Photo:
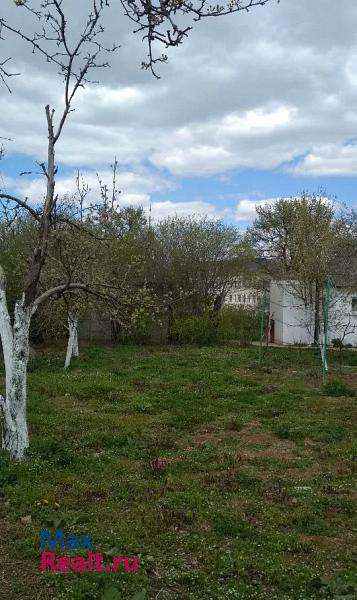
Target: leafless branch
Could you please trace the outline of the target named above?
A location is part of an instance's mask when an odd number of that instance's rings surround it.
[[[147,60],[142,63],[142,68],[150,70],[155,77],[159,78],[156,69],[156,64],[167,62],[167,54],[155,55],[154,50],[154,45],[163,45],[165,49],[181,45],[188,36],[193,26],[187,23],[188,20],[195,22],[207,17],[216,17],[242,11],[247,11],[258,6],[263,6],[272,0],[229,0],[224,4],[213,5],[207,0],[120,0],[125,15],[137,25],[133,33],[141,33],[148,46]]]
[[[12,77],[19,75],[19,73],[12,72],[7,69],[6,67],[7,63],[12,59],[10,57],[0,62],[0,79],[10,93],[11,93],[11,89],[8,83],[8,80]]]
[[[273,0],[226,0],[224,4],[212,4],[207,0],[120,0],[124,13],[135,25],[134,33],[141,34],[148,47],[147,60],[142,62],[142,69],[149,69],[157,79],[156,64],[167,62],[167,55],[154,52],[157,47],[162,46],[166,49],[179,46],[184,42],[192,29],[192,24],[208,17],[216,17],[250,10],[259,6],[263,6]],[[92,11],[82,34],[82,43],[71,48],[67,40],[67,22],[62,6],[62,0],[42,0],[40,11],[31,7],[31,0],[19,0],[19,4],[34,14],[37,20],[41,23],[45,20],[45,25],[40,32],[32,36],[19,29],[13,27],[3,19],[0,19],[0,26],[17,35],[32,46],[33,52],[38,52],[44,56],[46,60],[57,64],[66,81],[74,76],[75,84],[80,87],[87,81],[87,71],[93,67],[106,67],[108,63],[97,64],[98,52],[105,48],[95,39],[103,30],[98,24],[101,13],[110,4],[109,0],[92,0]],[[90,48],[84,60],[84,64],[78,71],[73,67],[80,56],[84,45]],[[71,58],[67,68],[63,69],[63,57]],[[69,85],[65,95],[70,105],[71,89]],[[52,42],[55,46],[54,51],[48,50],[48,44],[43,42]],[[118,46],[116,45],[106,51],[113,52]],[[59,40],[63,47],[55,47]]]
[[[12,195],[4,193],[0,193],[0,200],[2,200],[6,202],[7,203],[15,203],[15,205],[27,210],[36,221],[40,222],[40,217],[37,211],[32,208],[27,202],[27,198],[26,200],[22,200]]]
[[[114,290],[119,291],[123,288],[119,286],[108,285],[103,283],[93,283],[89,284],[81,283],[66,283],[54,287],[47,290],[37,297],[37,298],[33,304],[32,313],[34,314],[40,305],[51,297],[56,296],[60,297],[62,295],[66,292],[72,290],[81,290],[86,293],[109,302],[118,303],[117,296],[106,291],[104,292],[101,290]]]

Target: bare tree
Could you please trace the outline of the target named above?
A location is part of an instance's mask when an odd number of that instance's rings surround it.
[[[54,109],[47,105],[45,111],[48,135],[47,160],[39,164],[46,181],[46,193],[43,202],[31,202],[26,198],[19,198],[1,191],[0,200],[7,216],[16,215],[25,210],[35,222],[36,239],[20,296],[16,301],[12,318],[10,315],[6,295],[6,280],[4,270],[0,270],[0,331],[3,349],[6,375],[6,397],[1,399],[0,404],[3,420],[2,445],[10,454],[13,459],[21,460],[28,445],[28,434],[26,408],[26,389],[27,367],[29,352],[29,331],[31,319],[41,304],[53,296],[63,294],[68,288],[91,292],[85,283],[66,280],[55,286],[44,291],[40,291],[41,274],[46,262],[50,234],[58,221],[57,210],[58,197],[55,191],[55,181],[57,170],[55,159],[55,151],[67,119],[72,109],[72,103],[77,91],[84,86],[93,70],[104,67],[108,64],[99,58],[105,50],[101,42],[103,31],[101,20],[104,7],[103,2],[93,0],[91,12],[87,16],[82,30],[74,40],[69,31],[61,0],[46,0],[41,4],[43,13],[37,15],[42,24],[42,32],[30,38],[21,31],[16,31],[1,20],[2,27],[15,33],[51,59],[58,67],[63,76],[64,92],[64,101],[62,110],[56,121]],[[41,50],[43,42],[47,50]]]
[[[193,27],[193,23],[197,22],[205,18],[227,15],[242,11],[248,12],[252,8],[265,5],[272,0],[228,0],[223,4],[212,4],[207,0],[158,0],[154,1],[140,0],[119,0],[125,13],[136,25],[134,32],[143,34],[143,39],[147,41],[148,49],[147,60],[142,62],[142,68],[151,70],[154,76],[158,77],[155,67],[157,63],[167,62],[167,57],[166,53],[155,55],[154,45],[162,45],[166,49],[181,45],[188,36]]]
[[[155,77],[159,78],[156,69],[157,63],[165,63],[169,57],[164,53],[157,53],[155,49],[163,46],[165,50],[181,45],[187,38],[192,29],[194,24],[203,19],[233,14],[237,12],[248,12],[256,7],[268,4],[271,0],[227,0],[221,4],[212,4],[207,0],[119,0],[125,16],[135,24],[134,34],[139,33],[147,45],[147,58],[141,63],[142,69],[149,69]],[[13,27],[0,17],[0,33],[2,28],[15,32],[32,45],[34,51],[39,52],[62,68],[61,59],[56,52],[51,53],[43,43],[44,38],[40,33],[29,37],[22,31]],[[62,10],[63,0],[24,0],[14,0],[15,4],[31,12],[40,20],[47,16],[47,8],[55,3]],[[116,0],[98,0],[94,3],[94,10],[101,10],[106,7],[117,4]],[[8,71],[5,66],[9,58],[0,67],[0,77],[7,86],[6,80],[14,74]],[[281,0],[275,0],[278,4]]]
[[[90,81],[92,71],[108,67],[108,61],[102,58],[103,54],[116,51],[117,45],[108,48],[103,45],[103,33],[102,16],[109,4],[109,0],[90,0],[91,9],[84,20],[83,28],[76,35],[64,8],[65,0],[14,0],[16,5],[30,12],[39,25],[29,34],[22,27],[17,27],[0,17],[0,38],[5,34],[15,35],[32,48],[33,52],[41,56],[55,67],[63,78],[63,105],[57,119],[53,107],[46,105],[45,110],[48,138],[46,161],[38,163],[46,182],[46,193],[43,201],[17,197],[4,192],[0,192],[0,199],[4,214],[9,222],[25,211],[34,222],[36,231],[34,249],[28,261],[28,267],[21,292],[16,301],[12,315],[10,315],[6,292],[6,279],[4,269],[0,269],[0,332],[3,348],[6,376],[6,396],[0,400],[0,407],[3,419],[2,444],[14,459],[21,460],[28,446],[28,435],[26,405],[26,384],[29,349],[29,331],[32,316],[45,301],[74,289],[99,296],[103,295],[103,281],[89,287],[87,283],[67,279],[45,290],[41,290],[41,277],[48,255],[48,247],[51,230],[58,224],[57,197],[55,186],[57,169],[55,159],[56,149],[72,107],[77,91]],[[143,65],[155,74],[154,63],[166,60],[166,56],[154,57],[153,44],[158,43],[168,47],[181,44],[191,27],[180,24],[187,15],[196,22],[202,18],[228,14],[266,4],[269,0],[229,0],[227,6],[212,7],[204,0],[193,2],[162,0],[156,2],[140,0],[120,0],[126,15],[138,25],[136,31],[142,32],[148,44],[148,59]],[[13,74],[8,67],[8,58],[0,63],[0,78],[6,85]],[[106,298],[110,300],[110,292],[104,287]]]

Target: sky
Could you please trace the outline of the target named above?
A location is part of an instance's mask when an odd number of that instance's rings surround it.
[[[89,85],[78,94],[57,149],[58,171],[57,190],[60,195],[74,192],[77,169],[89,186],[93,197],[98,194],[97,176],[111,184],[110,166],[116,156],[118,163],[118,183],[123,204],[151,208],[153,219],[160,219],[174,214],[185,215],[203,214],[232,223],[243,229],[254,220],[256,204],[274,201],[278,198],[322,191],[339,203],[357,207],[356,181],[357,169],[357,4],[355,0],[280,0],[270,0],[265,6],[225,17],[207,19],[195,24],[183,46],[168,50],[169,64],[159,65],[160,80],[140,68],[147,51],[139,35],[133,35],[133,24],[123,15],[119,2],[113,0],[105,18],[105,44],[120,43],[119,51],[110,57],[111,68],[99,72],[99,83]],[[55,69],[30,52],[15,36],[6,35],[0,43],[0,57],[12,57],[12,69],[22,75],[11,79],[11,95],[4,87],[0,88],[0,136],[4,138],[5,155],[0,164],[0,188],[37,202],[43,193],[44,183],[36,163],[46,158],[46,125],[44,107],[48,102],[59,111],[62,103],[63,87]],[[31,31],[32,23],[23,9],[14,7],[12,0],[2,0],[1,14],[7,21]],[[64,0],[64,7],[70,11],[73,40],[84,17],[84,8],[90,0],[82,0],[80,4]],[[32,171],[31,175],[19,176],[22,171]]]

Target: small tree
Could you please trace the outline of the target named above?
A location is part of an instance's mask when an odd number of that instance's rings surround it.
[[[211,221],[204,217],[172,217],[159,222],[154,229],[150,244],[148,266],[149,279],[158,295],[167,301],[169,321],[169,338],[175,316],[199,316],[208,311],[213,318],[218,315],[223,304],[227,291],[233,280],[240,272],[243,266],[245,255],[242,238],[237,229],[218,221]]]
[[[142,209],[129,207],[122,209],[118,203],[119,197],[113,176],[112,190],[100,180],[99,203],[89,204],[85,197],[90,190],[85,186],[81,188],[74,199],[65,201],[58,205],[57,224],[49,240],[48,257],[42,275],[42,287],[45,289],[55,282],[56,285],[65,280],[70,284],[79,280],[84,284],[82,288],[69,287],[60,294],[59,300],[54,296],[49,306],[43,306],[41,310],[41,320],[44,331],[51,331],[63,334],[65,322],[68,333],[68,339],[65,368],[69,367],[72,356],[79,356],[78,331],[78,323],[80,318],[97,315],[110,319],[114,330],[130,330],[140,311],[141,316],[149,314],[155,316],[155,299],[145,280],[144,272],[146,228],[146,221]]]
[[[342,211],[337,221],[338,239],[338,244],[336,253],[335,268],[340,273],[340,278],[344,280],[344,284],[351,292],[356,292],[357,288],[357,211],[349,207],[345,206]]]
[[[249,231],[249,236],[259,256],[269,259],[267,266],[271,273],[278,279],[288,279],[290,288],[307,307],[313,307],[314,317],[314,328],[313,335],[315,344],[319,344],[323,303],[323,292],[327,274],[331,267],[336,248],[337,238],[334,220],[334,208],[331,202],[321,195],[310,196],[304,193],[300,198],[282,199],[271,205],[256,206],[257,218]],[[309,327],[310,323],[304,324]]]
[[[62,7],[62,2],[58,0],[47,0],[41,4],[44,12],[38,12],[37,17],[42,20],[43,29],[41,34],[30,38],[20,31],[16,33],[50,58],[60,69],[64,79],[64,106],[56,122],[55,112],[48,104],[45,109],[48,136],[47,161],[40,164],[46,183],[46,194],[43,202],[31,202],[1,191],[0,199],[8,215],[12,214],[14,219],[20,214],[26,212],[33,220],[35,235],[32,253],[29,258],[28,265],[21,290],[15,302],[13,316],[10,316],[6,293],[6,277],[2,267],[0,273],[0,331],[4,356],[6,397],[1,399],[0,404],[3,420],[2,445],[10,454],[13,459],[21,460],[28,445],[28,435],[26,405],[26,391],[27,365],[29,353],[29,331],[32,317],[43,302],[70,289],[78,289],[87,290],[87,286],[81,282],[72,282],[64,281],[41,292],[41,277],[47,259],[50,235],[58,222],[57,211],[58,198],[55,191],[56,166],[55,161],[55,151],[62,134],[64,126],[72,108],[73,100],[77,92],[85,83],[91,70],[103,67],[106,63],[100,62],[100,56],[104,49],[100,41],[103,31],[101,21],[104,5],[95,1],[82,29],[76,39],[72,39]],[[9,25],[2,20],[2,27],[14,31]],[[54,47],[53,53],[48,49],[52,43]],[[41,41],[47,50],[41,50]]]

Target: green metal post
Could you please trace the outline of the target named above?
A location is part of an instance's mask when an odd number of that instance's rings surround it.
[[[323,386],[326,383],[328,367],[327,362],[327,357],[328,335],[329,312],[330,294],[330,275],[327,275],[326,280],[325,296],[324,315],[324,340],[323,363],[322,368],[323,366]]]
[[[264,326],[265,317],[266,299],[266,290],[264,289],[262,301],[261,306],[261,314],[260,333],[259,354],[258,362],[260,367],[262,365],[263,353],[263,348]]]

